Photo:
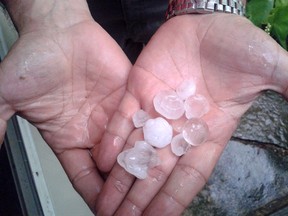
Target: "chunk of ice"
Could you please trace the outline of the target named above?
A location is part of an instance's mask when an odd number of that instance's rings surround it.
[[[210,105],[206,98],[204,96],[197,94],[198,95],[193,95],[186,99],[185,104],[184,102],[185,115],[187,119],[194,118],[199,118],[208,113],[210,109]]]
[[[159,92],[154,98],[153,102],[155,110],[160,114],[166,118],[169,119],[177,119],[181,117],[184,113],[184,104],[183,100],[179,97],[175,91],[169,90],[166,90]]]
[[[151,145],[156,147],[158,148],[162,148],[166,146],[171,142],[173,134],[173,130],[171,126],[164,118],[160,117],[153,119],[149,119],[145,124],[143,128],[144,140]]]
[[[209,130],[208,126],[204,120],[197,118],[193,118],[188,120],[187,121],[183,128],[182,134],[185,140],[190,144],[194,146],[200,145],[206,141],[209,135]]]
[[[181,133],[184,125],[187,120],[187,118],[183,115],[182,117],[176,120],[170,120],[169,123],[172,127],[175,132],[180,133]]]
[[[196,85],[195,81],[190,79],[191,80],[184,80],[176,89],[176,91],[178,95],[181,99],[185,100],[192,95],[194,95],[196,91]]]
[[[181,156],[187,152],[191,146],[185,139],[184,139],[182,134],[179,134],[174,137],[173,138],[171,144],[171,149],[173,153],[177,156]]]
[[[139,128],[144,126],[146,121],[149,119],[150,119],[150,117],[148,113],[141,109],[142,110],[139,110],[134,114],[132,118],[134,126],[137,128]]]
[[[160,160],[155,149],[145,141],[137,141],[132,149],[125,150],[118,155],[117,160],[117,161],[126,171],[140,179],[144,179],[146,178],[148,174],[147,173],[149,168],[152,168],[160,164]]]

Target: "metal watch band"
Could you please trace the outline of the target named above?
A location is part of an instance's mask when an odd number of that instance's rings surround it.
[[[245,15],[245,8],[241,0],[173,0],[169,5],[166,14],[166,19],[168,19],[174,16],[186,14],[197,13],[203,14],[207,13],[220,12],[235,14],[243,16]]]

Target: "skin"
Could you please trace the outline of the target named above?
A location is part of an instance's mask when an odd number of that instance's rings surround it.
[[[118,109],[115,113],[104,135],[97,154],[93,155],[100,169],[104,171],[112,171],[105,183],[97,201],[97,210],[99,215],[180,215],[205,184],[238,123],[240,118],[263,91],[268,89],[276,91],[288,99],[288,54],[274,40],[261,30],[255,27],[246,19],[239,16],[218,13],[211,15],[185,15],[172,18],[159,29],[144,49],[130,72],[125,95]],[[159,116],[154,110],[152,101],[157,92],[167,89],[175,89],[184,79],[194,79],[197,86],[197,93],[204,95],[209,101],[211,109],[203,118],[207,123],[210,131],[208,139],[205,143],[188,151],[183,157],[177,157],[172,154],[169,146],[157,151],[162,162],[159,166],[149,171],[148,176],[145,180],[138,180],[123,170],[115,161],[118,154],[122,149],[131,148],[137,140],[142,140],[143,136],[140,129],[134,129],[131,119],[134,113],[141,108],[145,110],[153,117]],[[125,124],[125,128],[118,126]]]
[[[247,21],[237,16],[221,15],[183,16],[174,18],[165,23],[148,44],[132,69],[130,63],[119,47],[103,29],[92,20],[85,1],[73,0],[56,1],[52,0],[6,0],[7,7],[21,36],[0,66],[0,135],[2,140],[6,128],[7,120],[15,113],[25,118],[35,125],[58,157],[73,185],[93,211],[98,211],[99,215],[125,214],[172,215],[180,214],[206,182],[238,122],[240,117],[249,107],[255,98],[265,89],[272,89],[288,97],[287,86],[287,53],[283,50],[270,38]],[[136,140],[142,139],[141,130],[134,130],[131,117],[140,107],[146,110],[153,116],[157,116],[152,106],[153,96],[162,89],[174,89],[182,80],[193,77],[196,81],[198,92],[208,97],[212,110],[204,117],[210,128],[210,134],[206,143],[201,146],[194,148],[181,158],[172,155],[169,147],[158,151],[163,164],[149,172],[149,177],[142,181],[136,180],[117,165],[113,167],[117,154],[124,148],[131,148]],[[111,172],[99,196],[104,181],[98,170]],[[131,69],[127,89],[126,88],[127,75]],[[99,143],[110,119],[101,144]],[[125,96],[119,105],[124,92]]]
[[[36,126],[45,140],[54,152],[61,163],[74,187],[93,211],[97,197],[102,186],[103,180],[89,151],[101,138],[107,124],[124,94],[128,73],[131,68],[130,62],[117,44],[91,17],[86,1],[73,0],[53,1],[28,1],[7,1],[7,6],[20,35],[14,46],[0,65],[0,133],[2,141],[6,129],[7,121],[13,114],[18,114],[26,119]],[[45,2],[46,7],[42,7]]]

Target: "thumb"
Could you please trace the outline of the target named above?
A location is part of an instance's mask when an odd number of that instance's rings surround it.
[[[15,110],[8,104],[4,98],[0,97],[0,149],[4,139],[5,134],[7,127],[7,123],[8,119],[9,119],[15,114]],[[1,88],[0,89],[0,96],[2,95]],[[1,82],[1,76],[0,77],[0,84]],[[0,75],[1,75],[1,71],[0,70]],[[2,87],[1,84],[0,87]]]
[[[7,126],[7,122],[1,119],[0,120],[0,149],[4,140],[4,137]]]
[[[272,82],[280,88],[280,93],[282,93],[284,97],[288,100],[288,52],[285,50],[281,48],[279,48],[279,53],[278,62],[275,68],[275,70],[272,76]]]

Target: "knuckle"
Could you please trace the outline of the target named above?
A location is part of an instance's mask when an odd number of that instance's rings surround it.
[[[179,169],[183,172],[184,176],[189,178],[190,179],[192,180],[190,181],[196,182],[200,182],[204,184],[208,181],[202,172],[201,172],[197,169],[190,165],[184,164],[180,164],[176,166],[179,166]]]
[[[168,177],[169,174],[163,170],[162,166],[156,166],[156,167],[150,170],[149,172],[149,176],[152,180],[153,181],[161,183],[161,182],[164,183]]]

